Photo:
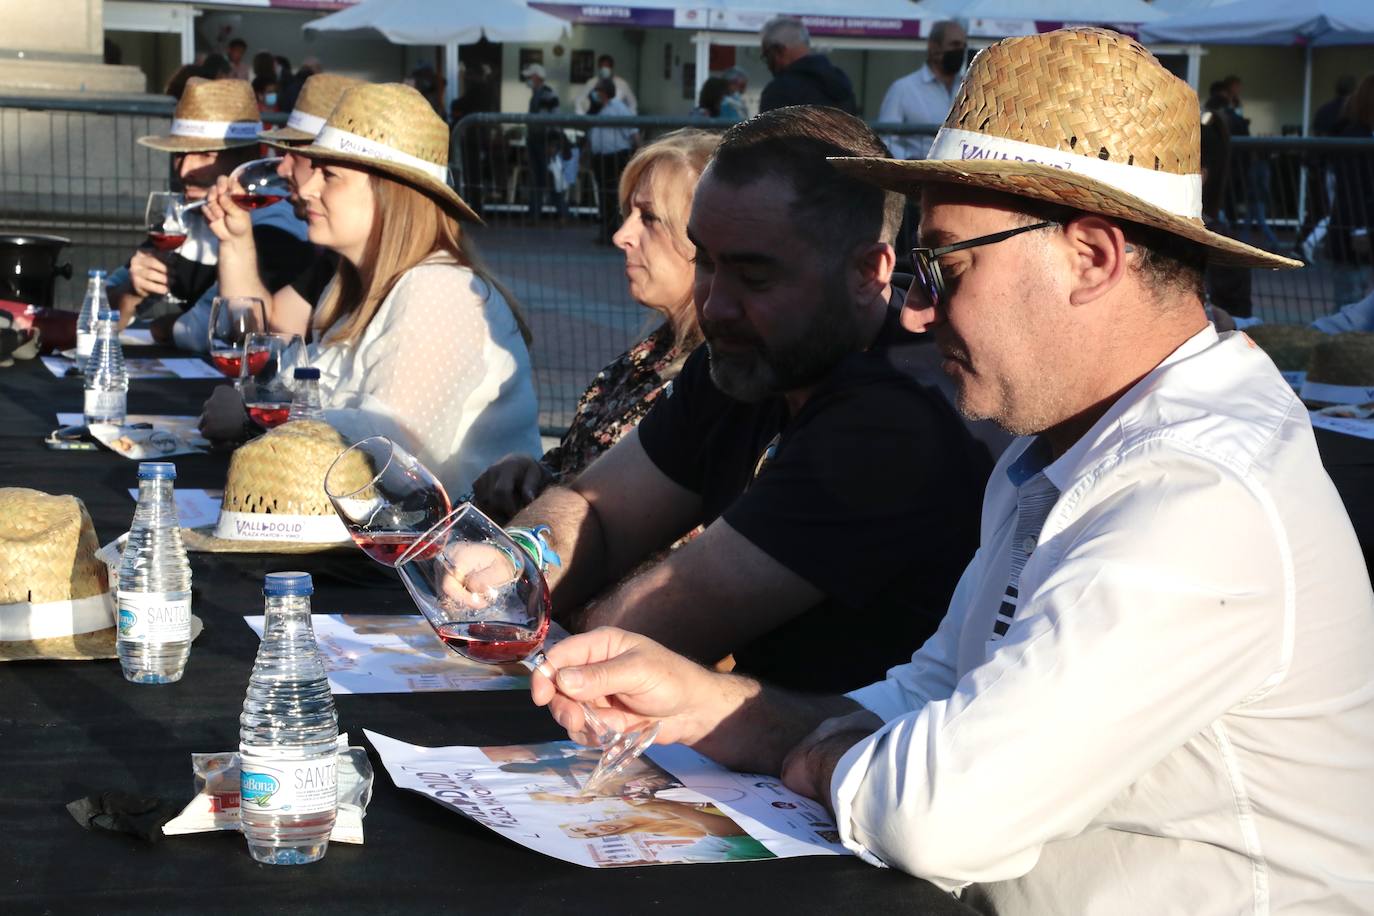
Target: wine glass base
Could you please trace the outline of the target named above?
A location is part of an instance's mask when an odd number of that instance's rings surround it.
[[[652,723],[646,728],[616,735],[609,744],[603,746],[602,755],[594,770],[579,792],[580,795],[596,794],[597,790],[608,780],[620,775],[629,765],[654,743],[659,730],[659,723]]]

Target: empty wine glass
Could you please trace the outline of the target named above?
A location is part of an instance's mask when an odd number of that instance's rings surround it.
[[[175,251],[186,241],[188,231],[185,219],[186,203],[183,194],[167,191],[153,191],[148,196],[145,213],[145,226],[149,243],[163,261],[169,263]],[[170,292],[170,276],[169,272],[169,292],[162,296],[167,302],[178,305],[184,305],[184,301]]]
[[[274,204],[290,196],[290,188],[286,180],[277,172],[283,157],[269,157],[248,162],[240,165],[229,176],[238,186],[231,196],[235,203],[246,210],[253,210]]]
[[[212,302],[209,324],[209,350],[212,363],[225,376],[235,380],[235,386],[240,388],[244,365],[244,353],[248,335],[265,330],[264,304],[261,299],[253,297],[215,297]],[[249,361],[249,375],[255,374],[254,361],[260,366],[267,360],[267,353],[257,353]]]
[[[420,461],[386,437],[377,436],[362,440],[341,453],[329,468],[324,481],[325,492],[356,544],[377,562],[390,567],[422,535],[451,512],[451,503],[441,483]]]
[[[531,556],[470,502],[459,507],[414,542],[395,564],[410,595],[443,642],[452,650],[465,658],[488,664],[518,663],[553,680],[555,672],[541,648],[550,623],[550,599],[546,580]],[[655,741],[659,727],[657,722],[623,733],[610,728],[586,702],[580,704],[588,726],[595,734],[603,755],[581,791],[593,792],[602,781],[617,775]]]
[[[247,336],[244,348],[246,356],[242,363],[239,385],[250,419],[266,430],[286,422],[289,416],[293,395],[289,374],[282,367],[294,364],[304,344],[299,334],[256,332]]]

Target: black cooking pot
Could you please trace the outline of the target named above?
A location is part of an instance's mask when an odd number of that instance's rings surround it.
[[[61,248],[71,244],[70,239],[51,235],[0,235],[0,299],[8,299],[48,307],[53,305],[56,278],[60,275],[70,280],[72,274],[71,263],[57,264]]]

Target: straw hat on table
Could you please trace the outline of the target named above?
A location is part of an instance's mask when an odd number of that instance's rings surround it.
[[[175,109],[170,134],[146,136],[137,139],[139,144],[169,153],[209,152],[257,144],[261,121],[255,95],[250,84],[243,80],[208,80],[195,76],[188,81]]]
[[[100,545],[84,503],[72,496],[52,496],[30,488],[0,488],[0,662],[27,659],[85,659],[115,656],[115,603],[109,587],[108,567],[95,556]]]
[[[340,435],[325,422],[299,419],[279,426],[238,448],[231,457],[220,516],[216,525],[182,531],[186,547],[192,551],[244,553],[307,553],[330,549],[352,541],[324,491],[324,478],[332,463],[347,447]],[[358,455],[359,487],[373,476]]]
[[[293,148],[277,140],[270,145],[315,159],[338,162],[374,170],[426,193],[461,221],[481,223],[476,213],[448,184],[449,126],[436,114],[428,101],[413,88],[398,83],[362,84],[346,90],[311,145]]]
[[[330,114],[348,89],[361,84],[362,80],[335,74],[322,73],[310,76],[303,85],[294,107],[285,126],[259,132],[259,139],[265,142],[298,143],[312,141],[324,126]]]
[[[1248,267],[1297,268],[1302,264],[1206,230],[1201,213],[1200,121],[1198,99],[1188,85],[1171,74],[1140,43],[1108,29],[1082,28],[1004,39],[976,55],[959,94],[925,161],[860,158],[832,159],[841,170],[890,190],[913,194],[926,182],[953,183],[1041,200],[1148,226],[1188,239],[1207,249],[1210,263]]]

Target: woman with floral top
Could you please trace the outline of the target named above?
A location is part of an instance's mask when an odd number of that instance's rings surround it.
[[[687,356],[701,341],[692,299],[693,248],[685,233],[696,183],[720,135],[693,129],[677,130],[638,150],[622,174],[619,193],[624,222],[612,240],[626,254],[625,272],[632,298],[663,316],[663,324],[599,372],[581,397],[572,423],[559,444],[537,461],[523,454],[509,455],[486,470],[475,482],[475,502],[494,519],[503,522],[536,498],[549,485],[569,481],[637,424],[679,371]]]

